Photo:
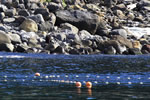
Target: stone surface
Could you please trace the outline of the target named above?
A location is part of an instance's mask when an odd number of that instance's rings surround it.
[[[56,12],[56,16],[57,20],[56,19],[56,24],[59,25],[62,23],[65,23],[66,22],[71,24],[79,28],[79,30],[83,30],[84,29],[88,31],[92,34],[94,34],[96,31],[99,24],[100,23],[99,18],[98,16],[89,12],[86,12],[78,10],[73,10],[69,11],[65,10],[61,10]]]
[[[128,32],[126,30],[122,29],[116,29],[112,30],[110,34],[113,35],[119,35],[125,38],[127,38]]]
[[[11,42],[10,38],[5,32],[1,31],[0,32],[0,44],[4,43],[2,44],[6,43],[10,44]]]
[[[46,20],[50,19],[50,17],[48,9],[42,8],[37,8],[36,10],[35,8],[34,14],[42,14],[43,18]]]
[[[26,16],[24,17],[29,16],[30,16],[30,14],[26,9],[22,9],[18,11],[18,15],[22,16]]]
[[[0,45],[0,51],[2,51],[13,52],[14,48],[14,47],[15,46],[10,43],[3,43],[1,44]]]
[[[38,31],[38,27],[35,21],[34,21],[30,19],[26,19],[20,26],[20,28],[28,32],[37,32]]]
[[[41,23],[45,22],[45,21],[42,15],[40,14],[36,14],[38,15],[29,16],[28,18],[32,19],[33,20],[37,23]]]

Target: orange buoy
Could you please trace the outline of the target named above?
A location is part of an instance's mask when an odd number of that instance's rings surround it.
[[[86,87],[90,89],[91,87],[92,89],[92,83],[90,82],[86,82]]]
[[[40,76],[40,73],[35,73],[35,76]]]
[[[76,82],[75,84],[77,88],[81,88],[82,86],[81,82]]]

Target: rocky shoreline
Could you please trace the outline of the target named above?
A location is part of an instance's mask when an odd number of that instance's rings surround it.
[[[48,0],[0,0],[0,51],[13,52],[36,53],[59,54],[114,54],[124,54],[129,55],[146,54],[150,54],[150,0]]]

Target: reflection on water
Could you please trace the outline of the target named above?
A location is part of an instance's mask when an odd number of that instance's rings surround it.
[[[24,54],[4,53],[0,53],[0,94],[1,100],[12,99],[12,100],[29,99],[37,99],[42,100],[46,99],[55,100],[95,100],[112,98],[128,99],[132,98],[133,99],[146,99],[150,98],[149,91],[150,93],[150,56],[121,56],[99,55],[84,55],[80,56],[66,55],[54,55],[38,54],[40,55],[34,54]],[[85,89],[85,81],[90,81],[93,85],[93,89]],[[80,81],[83,85],[81,89],[76,89],[73,82]],[[34,77],[34,73],[38,72],[42,75],[39,77]]]

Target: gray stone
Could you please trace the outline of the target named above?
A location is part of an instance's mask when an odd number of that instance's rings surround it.
[[[72,33],[77,34],[78,34],[79,29],[76,27],[68,23],[62,23],[60,26],[61,29],[65,29],[70,30]]]
[[[48,21],[44,22],[39,25],[39,30],[44,31],[51,31],[53,28],[54,27],[52,23]]]
[[[22,16],[26,16],[24,17],[29,16],[30,16],[30,14],[26,9],[22,9],[18,11],[18,15]]]
[[[47,47],[44,49],[51,51],[49,52],[53,52],[59,45],[59,44],[55,42],[56,43],[49,43]]]
[[[5,14],[5,16],[12,17],[16,15],[16,9],[14,7],[13,9],[9,9],[4,12]]]
[[[40,14],[36,14],[38,15],[29,16],[28,18],[32,19],[33,20],[37,23],[41,23],[45,22],[43,16]]]
[[[4,20],[2,19],[6,16],[5,15],[2,11],[0,14],[0,20]]]
[[[104,53],[107,54],[116,54],[117,53],[115,48],[112,46],[107,47],[109,48],[105,48]]]
[[[128,32],[126,30],[122,29],[113,29],[115,30],[111,30],[113,31],[109,34],[114,35],[119,35],[125,38],[127,38]]]
[[[117,4],[117,1],[119,0],[104,0],[104,4],[108,7],[112,7]]]
[[[48,8],[50,12],[54,12],[58,10],[61,10],[62,8],[63,7],[59,4],[52,2],[51,2],[47,5],[47,9]]]
[[[26,52],[29,47],[27,45],[21,44],[19,46],[18,44],[15,50],[17,52]]]
[[[39,8],[35,9],[34,15],[35,14],[42,14],[42,15],[46,21],[47,20],[51,18],[50,17],[48,9],[42,8]]]
[[[56,34],[56,38],[61,41],[66,41],[66,35],[64,34],[58,33],[60,34]]]
[[[28,46],[34,48],[42,48],[37,39],[35,38],[30,38],[28,42]]]
[[[9,34],[12,44],[18,44],[22,43],[20,36],[17,34]]]
[[[3,23],[13,23],[15,20],[15,18],[4,18],[3,21]]]
[[[54,51],[56,53],[61,54],[65,54],[66,53],[64,48],[62,46],[58,46]]]
[[[69,23],[75,26],[80,30],[86,30],[90,32],[92,34],[94,34],[95,33],[100,22],[99,17],[98,15],[92,14],[92,13],[79,10],[69,10],[71,11],[65,10],[59,10],[61,11],[56,11],[56,16],[57,20],[56,21],[56,25],[60,25],[62,23]]]
[[[5,32],[1,31],[0,32],[0,44],[5,43],[6,43],[10,44],[11,42],[10,38]]]
[[[14,48],[14,46],[10,43],[4,43],[0,44],[0,51],[2,51],[13,52]]]
[[[92,36],[88,31],[84,30],[80,31],[79,32],[79,38],[80,36],[81,40],[85,40],[93,38],[92,37]]]
[[[2,4],[0,4],[0,12],[6,12],[4,11],[8,10],[7,6],[6,6]]]
[[[139,55],[143,53],[137,48],[129,48],[129,51],[128,49],[129,54],[135,55]]]
[[[56,16],[52,13],[49,14],[50,16],[49,22],[50,21],[54,26],[56,21]]]

